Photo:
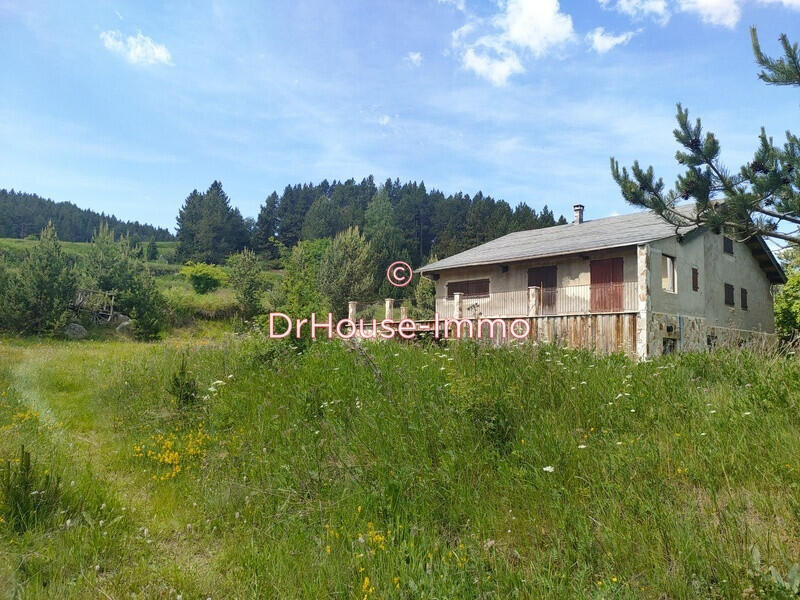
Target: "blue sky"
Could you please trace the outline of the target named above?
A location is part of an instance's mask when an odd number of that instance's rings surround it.
[[[768,87],[757,80],[747,27],[757,25],[765,51],[778,55],[777,36],[784,31],[800,42],[800,0],[478,0],[230,2],[89,2],[79,3],[0,0],[0,70],[4,83],[0,101],[0,185],[171,228],[179,207],[192,188],[204,189],[217,178],[244,215],[254,217],[267,194],[290,183],[375,176],[419,180],[446,193],[483,191],[512,204],[547,205],[568,215],[575,201],[587,205],[587,219],[629,211],[609,175],[608,157],[653,164],[669,184],[677,174],[673,137],[675,103],[680,101],[722,139],[723,157],[734,167],[751,157],[761,125],[779,139],[787,128],[799,130],[800,94],[794,89]]]

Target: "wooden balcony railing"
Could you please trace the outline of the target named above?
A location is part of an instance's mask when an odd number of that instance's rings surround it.
[[[436,299],[436,310],[441,318],[470,318],[551,316],[635,312],[638,308],[637,281],[628,282],[543,288],[534,287],[517,290],[490,293],[487,297],[465,298],[460,294],[455,294],[453,298],[440,297]]]

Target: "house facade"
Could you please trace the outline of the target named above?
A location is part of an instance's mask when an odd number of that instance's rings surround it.
[[[716,344],[774,337],[773,286],[786,281],[782,269],[762,239],[738,242],[702,227],[675,228],[650,211],[584,222],[582,205],[576,205],[574,223],[532,231],[516,232],[426,266],[419,270],[436,283],[436,311],[441,318],[527,320],[532,339],[610,352],[621,351],[644,358],[668,352],[705,349]]]

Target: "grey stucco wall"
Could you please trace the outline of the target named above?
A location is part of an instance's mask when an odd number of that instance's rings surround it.
[[[651,243],[653,278],[651,288],[652,312],[659,313],[703,317],[707,326],[720,327],[772,333],[774,329],[773,299],[771,293],[771,284],[747,245],[733,242],[734,255],[723,253],[723,236],[707,231],[680,243],[674,237]],[[662,254],[667,254],[676,258],[677,291],[673,293],[663,290],[661,285],[662,271]],[[733,284],[735,305],[731,308],[724,303],[724,283]],[[693,291],[691,277],[692,266],[699,270],[699,291]],[[748,295],[748,310],[741,308],[741,288],[746,288]]]

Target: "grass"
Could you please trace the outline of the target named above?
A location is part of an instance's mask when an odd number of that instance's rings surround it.
[[[4,256],[12,265],[20,263],[24,259],[26,251],[34,247],[37,243],[37,239],[0,238],[0,256]],[[90,246],[89,242],[74,242],[62,241],[61,244],[64,252],[70,255],[78,257],[84,257],[87,253]],[[177,242],[156,242],[160,254],[166,260],[170,260],[174,257],[177,246]],[[155,268],[162,266],[167,267],[166,263],[162,262],[152,262],[151,265]],[[142,244],[146,245],[147,241]]]
[[[332,342],[314,343],[307,351],[216,331],[212,337],[177,336],[158,343],[7,340],[0,344],[0,454],[13,459],[23,442],[40,468],[59,474],[65,492],[61,507],[46,521],[21,535],[0,523],[0,589],[26,597],[160,597],[437,598],[580,597],[725,598],[764,594],[765,579],[752,572],[751,551],[757,545],[763,564],[784,573],[800,558],[800,436],[800,365],[794,356],[760,355],[739,351],[671,356],[644,363],[546,347],[492,347],[464,342],[441,347],[378,342],[355,348]],[[179,409],[168,391],[171,376],[184,358],[203,396],[189,408]]]

